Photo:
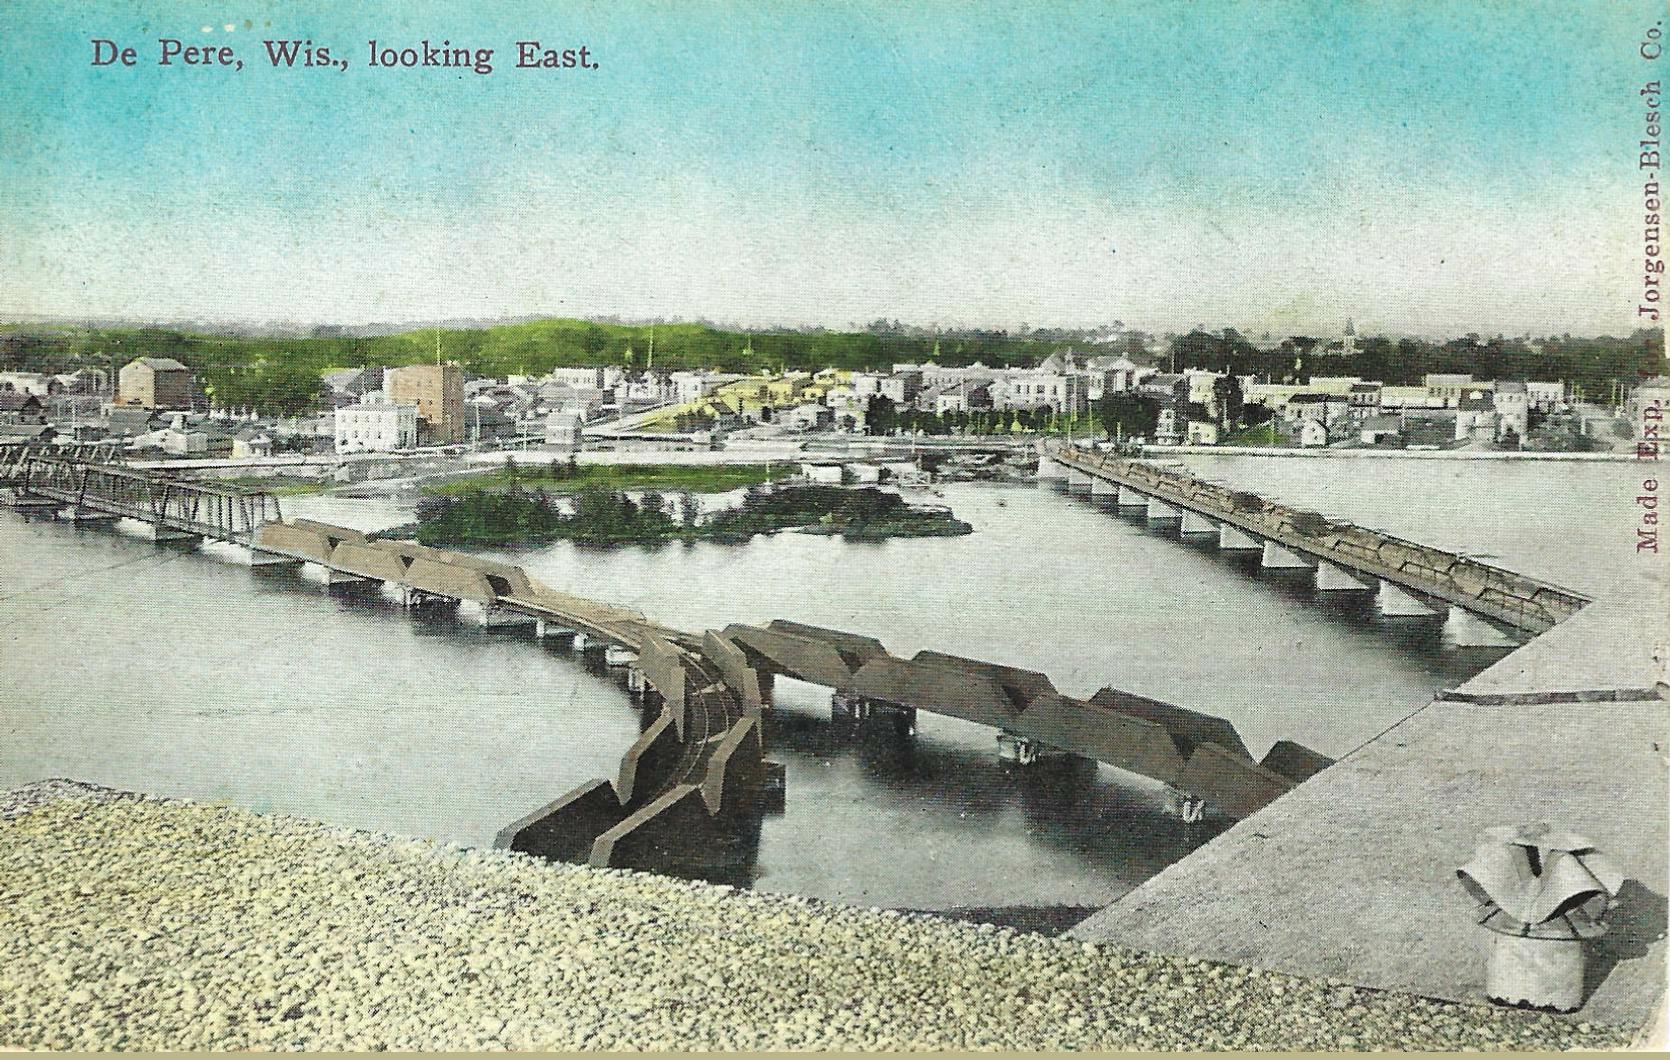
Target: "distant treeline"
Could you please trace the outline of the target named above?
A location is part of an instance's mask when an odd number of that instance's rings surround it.
[[[710,368],[735,372],[823,369],[876,370],[901,362],[921,362],[936,356],[942,364],[1030,365],[1044,358],[1061,344],[981,332],[953,339],[865,332],[742,333],[686,324],[631,326],[571,320],[550,320],[440,333],[440,357],[461,363],[468,373],[486,376],[541,375],[558,366],[627,365],[640,370],[649,364],[653,330],[653,365],[659,370]],[[321,372],[331,368],[432,363],[436,356],[435,330],[366,337],[270,338],[192,334],[160,329],[11,328],[0,331],[0,370],[67,371],[86,365],[115,369],[139,356],[170,356],[193,368],[217,404],[285,414],[305,411],[319,393]]]
[[[640,369],[649,365],[653,333],[653,365],[662,370],[709,368],[740,372],[823,369],[885,370],[895,363],[934,360],[943,365],[1029,366],[1071,343],[1041,338],[1045,333],[976,332],[937,336],[901,331],[742,333],[693,324],[627,325],[570,320],[548,320],[440,333],[440,354],[478,376],[541,375],[554,367],[618,364]],[[435,330],[366,337],[265,338],[186,333],[163,329],[100,329],[17,325],[0,328],[0,370],[67,371],[88,365],[114,370],[138,356],[170,356],[192,367],[218,404],[284,415],[305,412],[319,395],[321,373],[329,368],[426,363],[436,358]],[[1518,340],[1463,338],[1442,344],[1410,339],[1366,338],[1354,358],[1327,354],[1319,340],[1296,336],[1274,350],[1260,350],[1231,328],[1218,333],[1191,331],[1157,352],[1161,368],[1200,367],[1280,381],[1304,382],[1314,375],[1353,375],[1395,383],[1418,383],[1427,372],[1471,372],[1481,378],[1560,379],[1580,385],[1589,398],[1606,399],[1614,380],[1626,383],[1663,371],[1661,329],[1643,330],[1624,338],[1550,338],[1540,354]],[[1127,352],[1122,348],[1098,347],[1095,352]]]
[[[1419,385],[1427,373],[1470,373],[1480,379],[1524,379],[1567,382],[1579,386],[1588,400],[1605,402],[1611,395],[1613,381],[1631,388],[1639,379],[1665,372],[1663,329],[1641,329],[1626,337],[1576,338],[1568,335],[1540,340],[1540,352],[1521,340],[1467,336],[1441,343],[1412,339],[1367,338],[1360,340],[1355,356],[1327,353],[1321,340],[1297,335],[1271,350],[1260,350],[1233,329],[1214,334],[1198,330],[1178,337],[1171,343],[1171,361],[1161,367],[1200,368],[1254,376],[1269,382],[1307,383],[1313,376],[1355,376],[1394,385]]]

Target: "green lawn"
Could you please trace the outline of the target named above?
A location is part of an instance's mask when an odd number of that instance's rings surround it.
[[[445,497],[518,487],[556,493],[576,492],[587,489],[681,491],[696,493],[722,493],[768,481],[768,466],[764,464],[698,465],[659,464],[556,465],[518,465],[427,488],[426,492]],[[770,466],[770,478],[778,481],[799,471],[794,464],[780,463]]]
[[[1249,427],[1230,434],[1220,440],[1219,444],[1225,446],[1266,447],[1289,447],[1291,443],[1269,425],[1265,424],[1255,427]]]

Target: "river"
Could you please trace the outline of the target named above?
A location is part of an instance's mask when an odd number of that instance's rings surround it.
[[[330,592],[296,574],[252,573],[228,546],[172,550],[111,529],[87,529],[0,512],[0,789],[53,775],[479,846],[500,827],[590,778],[609,775],[646,719],[615,678],[527,637],[471,630],[446,617],[413,619],[385,600]],[[929,648],[1041,670],[1075,696],[1109,685],[1229,717],[1256,756],[1284,737],[1338,757],[1502,656],[1504,649],[1466,649],[1355,608],[1325,605],[1298,584],[1046,485],[951,484],[941,500],[976,528],[970,536],[851,545],[837,538],[783,533],[736,547],[709,543],[599,552],[567,544],[493,556],[521,564],[551,587],[633,607],[671,626],[692,629],[782,618],[873,634],[900,656]],[[914,738],[832,724],[824,690],[780,680],[768,754],[787,766],[787,810],[765,819],[742,883],[862,905],[934,909],[1104,905],[1216,833],[1163,815],[1161,786],[1108,768],[1067,761],[1026,770],[998,763],[992,729],[924,713]],[[1202,473],[1432,544],[1468,550],[1518,570],[1597,594],[1631,587],[1629,491],[1640,477],[1629,464],[1454,463],[1199,457],[1187,461]],[[370,529],[407,520],[410,510],[390,500],[285,499],[285,511]]]

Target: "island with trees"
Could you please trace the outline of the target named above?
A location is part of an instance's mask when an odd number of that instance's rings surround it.
[[[691,490],[671,495],[648,489],[635,499],[623,490],[589,485],[568,496],[566,505],[554,492],[515,486],[431,495],[418,504],[416,523],[398,531],[422,544],[443,547],[528,547],[566,540],[589,546],[613,547],[702,540],[741,544],[756,535],[790,530],[838,536],[859,542],[904,537],[953,536],[972,532],[972,527],[943,507],[909,504],[898,494],[878,489],[790,483],[773,487],[750,485],[739,506],[707,514]]]

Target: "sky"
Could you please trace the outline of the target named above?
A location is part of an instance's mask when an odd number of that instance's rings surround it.
[[[1624,333],[1633,328],[1642,267],[1641,87],[1664,69],[1637,51],[1665,10],[1655,2],[1254,2],[785,3],[629,0],[551,4],[93,2],[6,1],[0,17],[0,315],[350,324],[529,315],[703,318],[744,325],[847,324],[885,318],[950,327],[1087,326],[1116,320],[1157,331],[1232,325],[1247,331],[1337,333],[1349,316],[1364,333]],[[369,68],[369,45],[413,47],[425,39],[494,50],[493,71]],[[307,39],[348,61],[348,69],[272,69],[262,40]],[[516,40],[589,50],[597,70],[514,70]],[[243,68],[158,66],[161,38],[233,49]],[[137,65],[93,66],[93,38],[135,48]]]

